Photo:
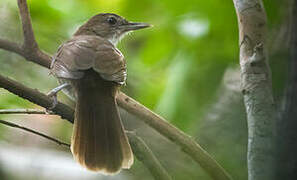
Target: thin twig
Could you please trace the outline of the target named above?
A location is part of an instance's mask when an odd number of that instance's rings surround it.
[[[26,0],[18,0],[18,6],[21,20],[24,38],[24,42],[22,48],[25,53],[24,55],[26,59],[27,59],[43,66],[49,67],[49,62],[50,56],[40,50],[36,41],[32,25],[29,11],[28,7],[27,2]]]
[[[50,56],[39,49],[38,45],[36,41],[32,25],[29,11],[27,3],[27,0],[18,0],[18,6],[21,20],[24,38],[23,48],[25,53],[25,58],[36,63],[46,67],[50,67]]]
[[[225,170],[203,149],[199,145],[196,141],[166,121],[165,119],[154,113],[147,108],[128,96],[121,92],[117,97],[117,102],[122,108],[131,113],[139,117],[139,120],[141,120],[178,145],[190,156],[204,169],[209,173],[209,175],[215,179],[223,180],[227,180],[232,179]],[[17,82],[7,78],[0,76],[1,86],[13,93],[17,95],[41,106],[47,108],[52,105],[52,100],[45,95],[36,90],[27,87]],[[51,60],[50,56],[42,52],[38,48],[33,52],[24,51],[24,54],[20,54],[28,60],[36,63],[44,67],[49,68]],[[23,25],[23,31],[28,31],[33,33],[31,22],[29,14],[27,7],[20,7],[23,6],[27,6],[27,4],[24,4],[25,0],[19,0],[19,4],[20,10],[25,12],[20,12],[21,18],[26,20],[22,21]],[[70,122],[73,122],[73,109],[66,105],[61,103],[59,103],[53,111],[57,114],[66,119]],[[15,52],[18,50],[12,47],[3,49]],[[27,39],[31,36],[32,37],[29,33],[24,32],[24,36],[28,36]],[[5,47],[5,42],[1,45]],[[30,38],[35,41],[36,44],[35,38]],[[24,23],[29,23],[27,25]]]
[[[25,131],[29,132],[42,137],[54,142],[60,145],[66,146],[66,147],[70,148],[70,145],[67,143],[61,141],[49,136],[44,134],[28,128],[23,126],[17,125],[17,124],[2,120],[0,120],[0,123],[14,128],[21,129]]]
[[[54,113],[49,111],[50,112],[44,111],[46,110],[32,109],[0,109],[0,114],[42,114],[51,115],[55,115]]]
[[[137,136],[135,132],[131,132],[126,131],[127,136],[128,134],[129,140],[129,141],[133,150],[133,152],[139,161],[141,161],[150,171],[156,180],[170,180],[172,179],[166,170],[161,164],[155,156],[151,150],[142,139],[138,136]]]
[[[27,87],[20,83],[9,78],[3,77],[5,76],[0,75],[0,87],[1,87],[21,97],[41,106],[47,109],[51,107],[52,107],[53,101],[53,100],[46,95],[38,91],[38,90]],[[71,121],[69,122],[73,122],[73,118],[74,110],[68,106],[60,102],[58,102],[58,103],[52,111],[59,115],[64,119]]]
[[[38,50],[38,45],[35,39],[35,37],[32,26],[30,15],[27,4],[27,1],[25,0],[18,0],[18,6],[21,19],[23,32],[24,38],[24,48],[29,50],[30,51],[35,51],[37,48]]]

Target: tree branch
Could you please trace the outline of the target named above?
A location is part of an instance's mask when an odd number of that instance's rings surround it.
[[[24,50],[27,48],[25,48],[21,45],[17,43],[9,41],[10,40],[1,39],[0,37],[0,49],[3,49],[8,51],[13,52],[25,58],[26,58],[26,60],[33,62],[47,68],[51,67],[50,66],[50,61],[51,57],[47,54],[38,49],[34,50],[36,51],[32,51]]]
[[[27,4],[27,1],[25,0],[18,0],[17,2],[21,19],[23,32],[24,38],[24,43],[23,45],[25,49],[32,52],[37,50],[38,49],[38,45],[35,39],[35,38],[32,26],[30,15]]]
[[[53,115],[51,114],[55,115],[54,114],[53,112],[48,112],[44,110],[34,109],[0,109],[0,114],[38,114]]]
[[[21,46],[21,45],[18,44],[4,39],[0,39],[0,49],[2,49],[12,52],[16,53],[22,56],[26,56],[25,55]]]
[[[193,139],[169,123],[164,119],[136,101],[123,93],[118,93],[117,102],[120,107],[137,116],[141,120],[178,145],[202,167],[209,175],[215,179],[226,180],[231,179],[227,172]],[[50,56],[40,51],[35,40],[27,4],[25,0],[18,0],[19,9],[23,27],[24,35],[24,44],[23,53],[18,53],[20,52],[16,45],[11,48],[2,48],[17,53],[27,59],[49,69],[51,60]],[[27,87],[13,80],[0,76],[0,86],[17,95],[43,107],[48,108],[52,105],[52,100],[45,95],[36,90]],[[52,111],[71,122],[73,122],[73,109],[64,104],[59,102],[57,106]],[[7,41],[2,41],[2,46],[0,44],[0,48],[11,45],[11,43]],[[26,47],[28,44],[29,48]],[[33,45],[29,43],[30,41]]]
[[[160,163],[153,153],[141,138],[137,136],[135,132],[126,132],[127,136],[128,134],[129,141],[133,150],[133,152],[139,161],[141,161],[150,171],[156,180],[170,180],[172,179],[168,173]]]
[[[50,56],[39,49],[38,45],[35,39],[34,32],[32,26],[30,15],[27,4],[27,0],[18,0],[18,6],[21,20],[24,38],[24,42],[22,46],[16,43],[8,41],[9,40],[0,39],[0,48],[13,52],[14,52],[24,57],[28,60],[48,68],[50,67]]]
[[[14,128],[21,129],[21,130],[29,132],[33,134],[37,135],[54,142],[58,144],[58,145],[62,145],[67,147],[70,148],[70,144],[66,143],[49,136],[42,133],[36,131],[29,128],[18,125],[17,124],[2,120],[0,120],[0,123],[11,127]]]
[[[242,92],[244,96],[244,100],[247,113],[248,129],[248,172],[249,180],[262,180],[266,179],[273,180],[275,177],[275,167],[276,163],[275,148],[275,135],[276,129],[275,125],[277,116],[273,97],[272,88],[271,76],[265,49],[266,23],[266,14],[261,0],[233,0],[237,14],[239,26],[240,44],[240,56]]]
[[[46,95],[38,91],[38,90],[27,87],[22,84],[15,81],[11,79],[3,77],[4,76],[0,75],[0,87],[1,87],[17,95],[22,98],[26,99],[47,109],[51,107],[54,100],[50,98]],[[66,119],[72,123],[74,118],[73,113],[74,115],[74,110],[68,106],[60,102],[58,102],[58,103],[54,109],[52,109],[52,111],[59,115],[64,119]]]
[[[133,99],[129,97],[122,92],[117,98],[117,103],[124,109],[128,112],[136,116],[145,123],[176,144],[181,147],[182,150],[187,154],[203,168],[207,171],[212,178],[217,179],[232,179],[224,169],[204,150],[194,139],[183,132],[168,122],[163,118],[150,110]]]

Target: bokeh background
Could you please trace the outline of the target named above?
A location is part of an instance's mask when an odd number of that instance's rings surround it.
[[[232,1],[211,0],[104,0],[28,0],[36,38],[41,48],[51,54],[55,53],[59,45],[69,38],[78,27],[92,16],[101,12],[112,12],[123,16],[132,21],[146,22],[154,25],[153,28],[135,32],[129,35],[117,45],[126,58],[128,65],[128,77],[127,86],[121,89],[127,94],[164,117],[173,124],[193,137],[237,180],[247,179],[246,155],[247,131],[245,111],[240,90],[240,75],[238,67],[238,34],[237,19]],[[130,170],[125,170],[113,177],[107,177],[86,171],[79,166],[73,161],[69,150],[46,140],[19,130],[0,125],[0,179],[109,179],[139,179],[148,180],[153,179],[147,168],[137,161]],[[290,0],[264,0],[265,7],[268,15],[268,38],[270,63],[272,70],[274,94],[278,105],[281,104],[284,83],[286,79],[289,31],[290,9]],[[143,138],[173,178],[179,180],[210,179],[205,172],[176,146],[153,130],[142,123],[134,116],[122,111],[121,116],[127,128],[134,131]],[[45,93],[57,86],[56,80],[50,74],[48,70],[25,60],[21,57],[12,53],[0,50],[0,73],[33,88],[36,88]],[[11,121],[40,131],[67,142],[70,141],[72,125],[56,116],[34,115],[1,115],[0,119]],[[22,43],[22,35],[17,6],[15,0],[0,0],[0,37]],[[18,97],[0,88],[0,109],[21,108],[42,108]],[[58,98],[63,102],[71,104],[70,100],[61,93]]]

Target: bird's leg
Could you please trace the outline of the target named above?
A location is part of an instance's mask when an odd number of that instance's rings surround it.
[[[47,95],[48,96],[52,98],[53,98],[53,102],[52,106],[47,109],[51,110],[54,109],[58,103],[57,97],[57,93],[63,89],[66,88],[70,87],[70,84],[69,83],[66,83],[62,84],[48,92]]]

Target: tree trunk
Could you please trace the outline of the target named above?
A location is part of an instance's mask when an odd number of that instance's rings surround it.
[[[273,96],[271,78],[266,51],[265,37],[266,35],[266,14],[261,0],[233,0],[236,10],[239,24],[240,44],[241,85],[247,114],[248,128],[248,153],[247,157],[248,165],[248,174],[249,180],[273,180],[275,176],[275,125],[277,117]]]

